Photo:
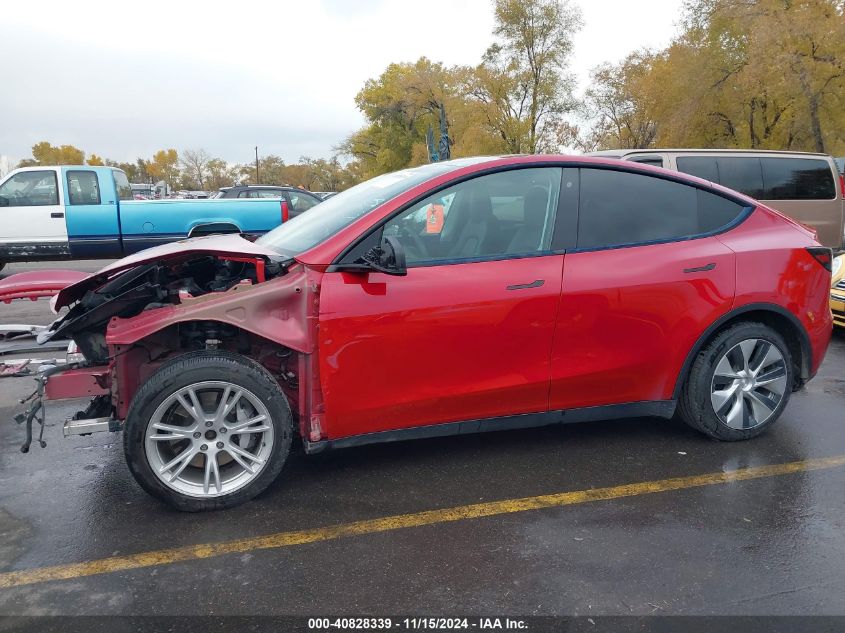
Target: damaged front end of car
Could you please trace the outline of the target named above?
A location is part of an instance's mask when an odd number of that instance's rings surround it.
[[[42,425],[39,441],[43,446],[44,401],[88,397],[89,404],[64,422],[64,436],[121,430],[136,391],[159,367],[176,357],[200,350],[218,350],[237,353],[258,362],[275,377],[301,422],[300,432],[311,438],[311,411],[319,411],[319,404],[307,391],[300,376],[317,372],[312,357],[315,347],[319,274],[290,259],[286,259],[234,235],[226,245],[214,243],[215,249],[197,239],[185,243],[183,248],[149,249],[143,258],[128,258],[61,290],[52,300],[54,310],[69,310],[38,335],[39,344],[58,339],[70,339],[78,355],[67,364],[42,367],[36,377],[37,388],[29,398],[29,408],[15,419],[26,427],[27,438],[21,450],[29,451],[35,423]]]

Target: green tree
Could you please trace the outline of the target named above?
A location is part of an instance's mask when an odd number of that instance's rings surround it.
[[[569,71],[569,61],[572,51],[572,38],[582,25],[580,10],[565,0],[494,0],[495,23],[494,34],[498,39],[486,52],[481,63],[469,78],[468,89],[483,107],[488,124],[504,141],[507,151],[514,153],[536,153],[556,149],[556,128],[567,113],[573,112],[577,104],[573,96],[574,79]]]
[[[587,150],[611,148],[623,148],[630,149],[651,147],[656,139],[657,125],[648,112],[643,94],[643,81],[651,70],[652,56],[644,52],[635,52],[618,64],[604,64],[591,71],[591,83],[585,94],[584,111],[594,123],[588,137],[576,140],[574,144],[579,148]]]
[[[99,156],[95,154],[91,154],[86,161],[88,165],[93,166],[104,166],[105,164],[104,159]]]
[[[434,133],[435,145],[439,147],[441,123],[446,127],[449,135],[451,152],[453,157],[504,151],[504,146],[487,123],[476,102],[467,95],[466,88],[472,69],[460,67],[447,67],[423,57],[414,63],[390,64],[377,79],[368,80],[356,97],[356,103],[369,122],[367,126],[352,134],[337,148],[340,153],[351,157],[356,161],[361,172],[368,177],[429,161],[429,152],[426,143],[426,134],[430,128]],[[444,112],[446,119],[440,122]]]
[[[207,168],[206,187],[212,192],[221,188],[234,185],[237,179],[237,172],[236,168],[232,167],[225,161],[219,158],[213,158],[208,161],[206,166]]]

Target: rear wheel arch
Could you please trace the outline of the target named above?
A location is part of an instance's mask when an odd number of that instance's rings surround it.
[[[796,316],[781,306],[767,303],[755,303],[739,307],[729,312],[713,323],[698,339],[687,355],[676,381],[672,396],[675,400],[679,399],[684,385],[688,378],[696,357],[712,339],[724,330],[740,322],[753,322],[762,323],[770,327],[781,335],[789,348],[794,363],[795,389],[801,387],[810,377],[810,369],[812,354],[809,336]]]

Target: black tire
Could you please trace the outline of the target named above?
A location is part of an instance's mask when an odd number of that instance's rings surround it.
[[[766,325],[756,322],[741,322],[730,326],[716,334],[704,347],[695,359],[687,379],[682,389],[678,405],[677,414],[685,423],[715,439],[722,441],[736,441],[749,439],[763,433],[777,421],[788,403],[794,383],[794,365],[788,346],[780,334]],[[721,420],[717,414],[711,401],[711,392],[716,366],[726,353],[741,342],[751,339],[760,339],[772,344],[782,355],[786,373],[786,388],[779,402],[765,421],[750,428],[733,428]]]
[[[186,354],[165,364],[144,383],[133,398],[126,419],[123,439],[124,453],[131,473],[145,491],[160,500],[182,511],[194,512],[223,509],[239,505],[261,493],[277,478],[283,467],[290,449],[292,434],[292,415],[287,399],[270,373],[257,363],[243,356],[223,351],[199,351]],[[152,470],[145,451],[145,435],[152,416],[161,403],[177,390],[199,382],[223,380],[245,388],[257,397],[268,410],[273,428],[274,443],[270,454],[258,476],[241,488],[230,493],[210,498],[199,498],[178,492],[165,485]]]

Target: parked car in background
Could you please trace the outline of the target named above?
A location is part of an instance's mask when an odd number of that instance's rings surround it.
[[[325,200],[333,196],[337,195],[337,192],[311,192],[315,195],[318,196],[321,200]]]
[[[744,440],[762,433],[780,417],[793,391],[815,376],[831,339],[831,253],[805,227],[746,196],[698,178],[617,160],[535,155],[467,159],[431,164],[378,177],[341,193],[253,242],[233,234],[162,246],[121,260],[58,292],[55,309],[70,308],[41,339],[72,337],[87,363],[54,370],[45,385],[50,399],[95,395],[89,406],[64,424],[67,435],[122,430],[125,455],[133,475],[149,493],[185,511],[233,507],[259,493],[279,475],[295,435],[310,453],[377,442],[636,416],[680,417],[693,428],[720,440]],[[40,271],[45,284],[52,271]]]
[[[845,329],[845,255],[840,255],[834,259],[832,266],[832,282],[830,302],[834,325]]]
[[[292,217],[308,210],[322,201],[316,194],[296,187],[286,186],[254,185],[241,185],[221,188],[214,197],[219,198],[285,198],[289,201]]]
[[[837,250],[843,249],[843,234],[845,230],[845,182],[832,157],[822,154],[744,150],[650,149],[646,150],[614,150],[595,152],[590,155],[616,158],[688,173],[746,194],[815,229],[822,244]]]
[[[32,261],[71,258],[115,258],[166,242],[215,233],[245,233],[261,235],[291,216],[288,200],[136,200],[125,173],[112,167],[62,166],[22,168],[11,172],[0,183],[0,269],[8,261]]]

